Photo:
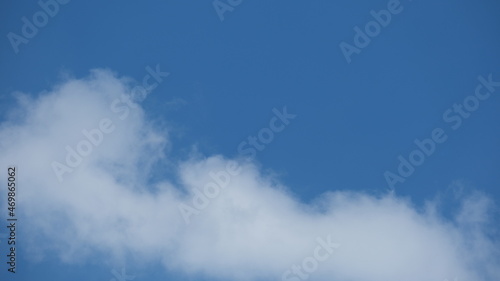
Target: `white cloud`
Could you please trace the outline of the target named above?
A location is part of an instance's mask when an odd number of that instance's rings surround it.
[[[18,93],[18,105],[0,127],[0,150],[2,167],[13,164],[19,168],[19,209],[22,215],[25,241],[32,238],[29,252],[42,256],[53,249],[64,262],[84,261],[97,253],[112,261],[128,256],[151,262],[162,261],[166,268],[191,274],[200,273],[220,279],[251,280],[262,278],[280,280],[284,272],[313,254],[318,237],[329,237],[341,245],[307,277],[311,280],[397,281],[402,280],[471,280],[496,280],[500,279],[498,246],[488,236],[494,204],[483,195],[468,197],[454,220],[445,220],[434,211],[420,211],[407,200],[389,196],[378,198],[365,194],[333,191],[323,195],[310,205],[301,204],[286,187],[251,163],[240,163],[243,169],[215,199],[186,226],[178,208],[179,203],[191,204],[191,192],[210,181],[209,172],[223,170],[229,160],[221,156],[197,157],[177,164],[178,187],[171,178],[155,183],[147,183],[155,161],[173,161],[164,156],[165,148],[170,146],[165,129],[153,126],[147,119],[141,107],[130,108],[129,115],[122,120],[110,107],[113,101],[130,93],[129,80],[117,78],[112,72],[95,69],[87,79],[71,79],[63,82],[49,92],[34,99]],[[64,162],[67,145],[74,147],[83,139],[82,130],[96,128],[103,118],[111,119],[116,130],[105,135],[102,142],[70,173],[64,174],[64,182],[59,182],[51,166],[52,161]]]

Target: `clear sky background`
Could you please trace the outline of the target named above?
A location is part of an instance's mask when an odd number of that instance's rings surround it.
[[[451,218],[460,204],[456,193],[468,194],[478,190],[497,203],[500,199],[500,126],[500,86],[455,130],[442,118],[445,112],[475,92],[480,76],[500,82],[500,2],[492,0],[470,1],[401,0],[402,11],[391,16],[390,23],[348,62],[339,45],[342,41],[354,46],[355,26],[362,28],[374,18],[369,11],[387,9],[387,1],[245,1],[224,14],[222,22],[211,1],[73,1],[59,5],[59,11],[25,44],[19,44],[17,54],[7,36],[11,32],[22,36],[23,16],[33,22],[33,15],[42,9],[35,1],[3,1],[0,11],[0,107],[2,122],[9,121],[8,111],[17,106],[13,93],[22,92],[36,98],[68,77],[85,78],[91,69],[103,68],[139,81],[148,73],[146,67],[158,67],[170,75],[140,103],[146,119],[169,128],[168,164],[161,162],[153,167],[147,181],[177,180],[171,163],[185,160],[195,151],[204,157],[219,155],[229,158],[239,157],[238,145],[267,126],[275,108],[281,110],[285,105],[288,112],[297,116],[254,158],[260,170],[271,174],[286,187],[298,202],[309,204],[326,192],[339,191],[359,192],[377,197],[386,196],[390,188],[384,176],[386,170],[397,174],[399,154],[406,158],[416,147],[413,140],[430,138],[434,128],[442,128],[448,137],[405,181],[396,183],[393,192],[399,198],[410,200],[417,211],[425,207],[425,201],[439,199],[442,216]],[[22,243],[36,234],[25,232],[21,226],[19,230],[18,272],[15,279],[7,272],[5,263],[6,241],[0,238],[2,280],[112,280],[112,266],[103,261],[105,257],[100,252],[83,260],[68,262],[61,259],[55,250],[39,260],[33,259]],[[216,276],[199,272],[189,276],[181,269],[166,269],[160,263],[150,262],[145,268],[129,264],[126,270],[140,280],[222,280]],[[491,236],[498,240],[498,227],[494,227]],[[19,182],[29,176],[19,172]],[[1,169],[2,186],[5,181],[5,172]],[[2,226],[6,211],[2,209]],[[491,225],[499,224],[496,216]],[[6,199],[2,190],[2,205]]]

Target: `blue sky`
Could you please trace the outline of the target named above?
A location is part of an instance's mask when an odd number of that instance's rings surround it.
[[[13,157],[2,160],[2,167],[13,164],[20,168],[19,179],[19,215],[27,221],[49,220],[50,212],[32,216],[46,206],[32,206],[29,183],[44,182],[34,174],[23,173],[23,163],[32,161],[38,154],[29,152],[34,146],[17,146],[27,152],[17,152],[9,139],[19,143],[45,137],[46,131],[25,120],[44,103],[39,100],[45,95],[54,95],[68,81],[86,79],[92,69],[106,69],[114,73],[114,78],[104,75],[94,80],[128,77],[141,83],[151,67],[170,73],[145,98],[137,101],[141,111],[117,126],[134,132],[117,135],[139,141],[135,136],[150,124],[166,143],[159,151],[153,136],[150,145],[166,156],[151,162],[151,167],[133,166],[135,181],[145,183],[144,192],[157,193],[153,185],[163,181],[172,183],[177,191],[190,193],[178,167],[195,166],[216,154],[225,159],[241,159],[238,145],[267,126],[274,115],[273,108],[296,115],[251,162],[251,170],[273,183],[286,187],[284,194],[302,206],[315,206],[325,193],[345,192],[366,195],[374,200],[386,196],[390,187],[384,175],[387,171],[397,174],[399,154],[406,158],[417,148],[413,141],[431,138],[433,130],[441,128],[447,137],[405,181],[393,185],[395,202],[403,201],[419,215],[431,201],[437,205],[439,219],[451,222],[469,197],[489,198],[491,207],[484,215],[484,235],[492,245],[498,245],[497,206],[500,196],[498,185],[500,181],[499,86],[477,106],[455,131],[452,122],[443,119],[443,114],[475,93],[480,77],[500,82],[499,2],[495,1],[400,1],[398,13],[391,14],[390,22],[358,52],[346,59],[339,45],[343,41],[355,47],[356,26],[362,29],[374,18],[369,11],[387,10],[393,1],[243,1],[222,15],[222,21],[211,1],[73,1],[58,5],[58,9],[28,42],[14,46],[9,39],[9,32],[22,36],[23,16],[33,23],[33,16],[42,9],[36,1],[2,3],[0,29],[4,39],[0,41],[0,100],[2,126],[0,151]],[[45,242],[41,225],[19,228],[18,274],[8,273],[4,262],[6,249],[4,238],[0,245],[2,259],[0,275],[7,280],[66,280],[112,280],[112,268],[123,264],[136,280],[223,280],[236,277],[213,265],[195,262],[196,258],[177,258],[174,251],[165,255],[137,264],[135,248],[125,249],[120,262],[106,255],[106,250],[84,239],[79,245],[90,252],[62,257],[71,243]],[[366,280],[347,271],[337,276],[319,271],[311,280],[332,276],[336,280]],[[86,114],[60,117],[73,120],[100,115],[101,111],[90,106]],[[277,280],[272,268],[267,274],[250,276],[250,280]],[[18,103],[19,91],[33,99],[24,110]],[[448,278],[476,275],[471,272],[449,273]],[[79,211],[68,211],[67,220],[75,221]],[[128,177],[120,178],[120,173],[112,171],[115,181],[129,181]],[[75,97],[69,108],[85,101]],[[64,153],[64,142],[53,149]],[[68,121],[62,128],[79,126]],[[5,210],[6,198],[2,196],[1,206]],[[339,241],[346,252],[349,244]],[[46,142],[42,142],[35,147],[42,150]],[[183,168],[188,175],[196,169]],[[491,261],[498,266],[497,253]],[[88,102],[99,104],[101,97]],[[445,280],[436,274],[432,280]],[[11,136],[9,132],[28,132]],[[481,276],[486,280],[497,274]],[[56,177],[50,173],[48,183]]]

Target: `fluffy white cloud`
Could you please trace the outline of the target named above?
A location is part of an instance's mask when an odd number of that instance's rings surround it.
[[[19,205],[24,227],[30,230],[23,233],[25,242],[31,239],[30,253],[41,258],[49,251],[55,251],[63,262],[85,261],[91,256],[98,254],[111,261],[129,256],[151,262],[162,262],[168,270],[205,274],[220,279],[255,280],[259,278],[295,280],[383,281],[418,280],[499,280],[499,246],[488,237],[493,203],[484,196],[476,195],[465,199],[455,219],[445,221],[433,207],[420,210],[404,199],[388,195],[380,198],[358,193],[332,191],[322,195],[314,203],[306,205],[297,200],[287,188],[251,163],[239,162],[241,170],[215,198],[209,198],[208,206],[189,218],[191,223],[186,224],[179,210],[179,204],[193,205],[192,200],[196,190],[202,190],[206,184],[214,181],[209,172],[225,171],[230,160],[221,156],[197,157],[175,164],[177,178],[152,183],[148,180],[155,162],[170,161],[164,154],[169,146],[166,129],[156,127],[149,122],[140,106],[127,98],[130,94],[130,80],[121,78],[106,70],[94,70],[88,78],[65,80],[49,92],[34,98],[17,93],[17,104],[0,126],[0,153],[2,166],[15,165],[19,168]],[[317,261],[317,269],[310,273],[303,269],[303,262],[314,256],[319,240],[330,240],[341,245],[330,253],[324,261]],[[67,166],[59,181],[54,170],[54,162]],[[78,147],[84,154],[78,162],[74,155],[66,159],[71,149],[78,153]],[[111,132],[101,132],[102,120],[109,120],[106,127]],[[94,142],[81,131],[93,132]],[[328,250],[321,248],[323,258]]]

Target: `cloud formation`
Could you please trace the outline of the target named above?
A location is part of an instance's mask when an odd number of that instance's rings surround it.
[[[51,90],[36,97],[17,93],[14,109],[5,116],[0,128],[0,153],[2,166],[17,165],[19,172],[19,208],[26,230],[21,241],[30,241],[30,254],[43,259],[47,252],[56,253],[62,262],[85,261],[96,254],[111,262],[129,257],[153,263],[162,263],[167,270],[193,274],[201,274],[221,280],[332,280],[345,281],[454,280],[500,280],[499,245],[491,236],[494,202],[479,193],[461,199],[461,206],[452,219],[445,219],[432,201],[423,208],[415,207],[409,200],[391,195],[376,197],[361,193],[332,191],[321,195],[313,203],[304,204],[290,190],[271,175],[264,173],[256,164],[219,156],[195,156],[183,161],[168,158],[168,150],[176,147],[168,141],[168,128],[159,127],[150,121],[137,101],[130,99],[132,84],[130,79],[119,77],[108,70],[93,70],[88,78],[63,80]],[[224,170],[230,161],[237,161],[241,170],[215,198],[187,225],[179,211],[179,204],[192,204],[193,195],[212,179],[210,173]],[[54,170],[54,162],[65,164],[70,148],[78,153],[78,144],[84,140],[93,143],[83,132],[95,130],[104,119],[109,119],[114,130],[102,134],[102,140],[74,166],[59,179]],[[176,178],[165,177],[160,181],[151,181],[151,174],[159,161],[172,164]],[[328,256],[311,269],[314,265],[311,258]],[[341,244],[336,248],[321,246],[331,242]]]

